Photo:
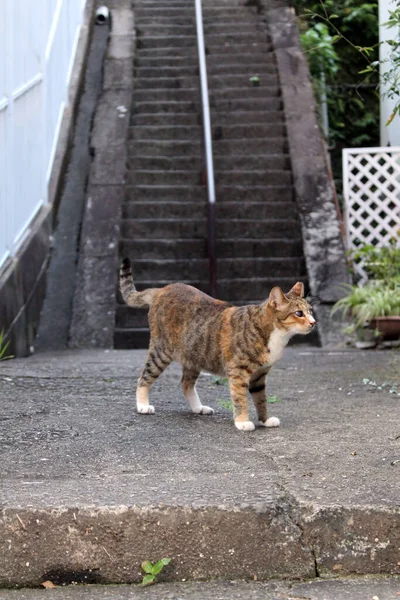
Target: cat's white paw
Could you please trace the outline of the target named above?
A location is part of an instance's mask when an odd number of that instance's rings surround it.
[[[141,414],[153,414],[155,413],[155,409],[154,406],[146,404],[141,404],[137,403],[137,412]]]
[[[207,415],[211,415],[214,413],[214,409],[213,409],[210,407],[202,405],[203,406],[197,407],[192,411],[196,414]]]
[[[254,423],[250,421],[246,421],[240,422],[235,421],[235,426],[238,430],[245,431],[252,431],[256,428],[255,427]]]
[[[275,417],[269,417],[266,422],[260,421],[259,420],[259,424],[262,426],[267,427],[278,427],[280,426],[280,422],[279,418]]]

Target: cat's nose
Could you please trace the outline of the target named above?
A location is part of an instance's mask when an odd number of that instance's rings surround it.
[[[314,327],[316,323],[316,320],[311,316],[310,315],[309,320],[310,325]]]

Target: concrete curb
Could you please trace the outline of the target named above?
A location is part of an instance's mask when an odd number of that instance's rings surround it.
[[[279,3],[277,7],[269,5],[267,11],[272,42],[275,52],[285,109],[287,131],[294,183],[302,228],[303,243],[311,293],[323,304],[317,311],[321,341],[323,346],[340,343],[342,339],[337,327],[329,318],[329,307],[342,296],[341,287],[349,278],[345,257],[345,251],[335,201],[334,185],[328,169],[322,137],[317,123],[314,99],[307,62],[300,47],[299,38],[295,16],[291,9]]]
[[[102,76],[102,66],[108,30],[97,26],[92,36],[85,75],[84,91],[80,99],[78,113],[74,129],[74,134],[68,170],[57,216],[58,222],[54,234],[53,250],[49,262],[46,290],[38,332],[34,348],[39,351],[66,349],[67,345],[72,311],[72,305],[76,280],[76,264],[79,245],[82,216],[84,205],[86,184],[91,160],[89,143],[93,114],[101,88]]]
[[[398,358],[383,352],[370,353],[313,351],[289,348],[283,361],[269,373],[269,393],[278,393],[284,400],[273,409],[282,422],[280,430],[258,429],[247,435],[234,429],[229,410],[218,406],[229,389],[215,385],[211,377],[201,376],[198,385],[200,396],[217,411],[210,419],[190,415],[176,392],[180,371],[174,364],[151,392],[157,413],[149,417],[134,414],[132,387],[145,359],[146,351],[72,351],[2,363],[0,377],[4,401],[2,418],[7,425],[1,432],[2,472],[0,530],[0,586],[37,586],[47,578],[57,582],[126,583],[140,581],[140,563],[168,556],[174,559],[162,575],[167,580],[217,578],[246,579],[325,577],[372,574],[400,574],[400,509],[398,499],[398,395],[363,382],[363,377],[398,381]]]
[[[292,501],[282,498],[276,502],[249,506],[184,506],[52,507],[47,509],[19,508],[2,510],[0,522],[0,537],[9,547],[4,553],[0,575],[0,587],[35,586],[48,579],[59,585],[70,583],[130,583],[142,581],[140,566],[144,559],[155,560],[163,556],[173,557],[173,563],[163,571],[163,580],[170,581],[222,578],[235,579],[306,578],[369,574],[400,574],[400,564],[395,565],[393,553],[400,543],[400,510],[330,507],[321,507],[317,510],[299,509]]]
[[[96,110],[91,140],[94,156],[90,171],[85,212],[83,219],[76,290],[74,295],[72,320],[70,330],[70,348],[99,347],[112,348],[115,319],[119,232],[121,215],[121,206],[124,195],[130,108],[133,88],[133,62],[135,46],[135,36],[132,6],[128,0],[107,2],[111,12],[112,26],[104,67],[104,78],[103,91]]]

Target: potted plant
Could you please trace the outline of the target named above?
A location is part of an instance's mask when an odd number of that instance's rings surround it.
[[[356,347],[374,347],[380,339],[395,340],[400,338],[400,249],[393,240],[387,247],[379,248],[369,245],[363,245],[353,253],[352,258],[355,263],[362,263],[363,268],[367,275],[368,280],[362,284],[347,285],[345,289],[346,293],[333,307],[332,314],[340,312],[343,318],[350,317],[352,321],[352,326],[357,338]]]

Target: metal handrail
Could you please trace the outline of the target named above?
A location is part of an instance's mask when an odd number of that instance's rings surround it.
[[[204,144],[206,165],[208,204],[208,242],[209,274],[210,292],[212,296],[217,297],[217,280],[216,257],[216,223],[215,204],[216,200],[215,189],[214,172],[212,146],[211,126],[208,87],[203,25],[202,6],[201,0],[195,0],[197,40],[201,94],[203,122]]]

